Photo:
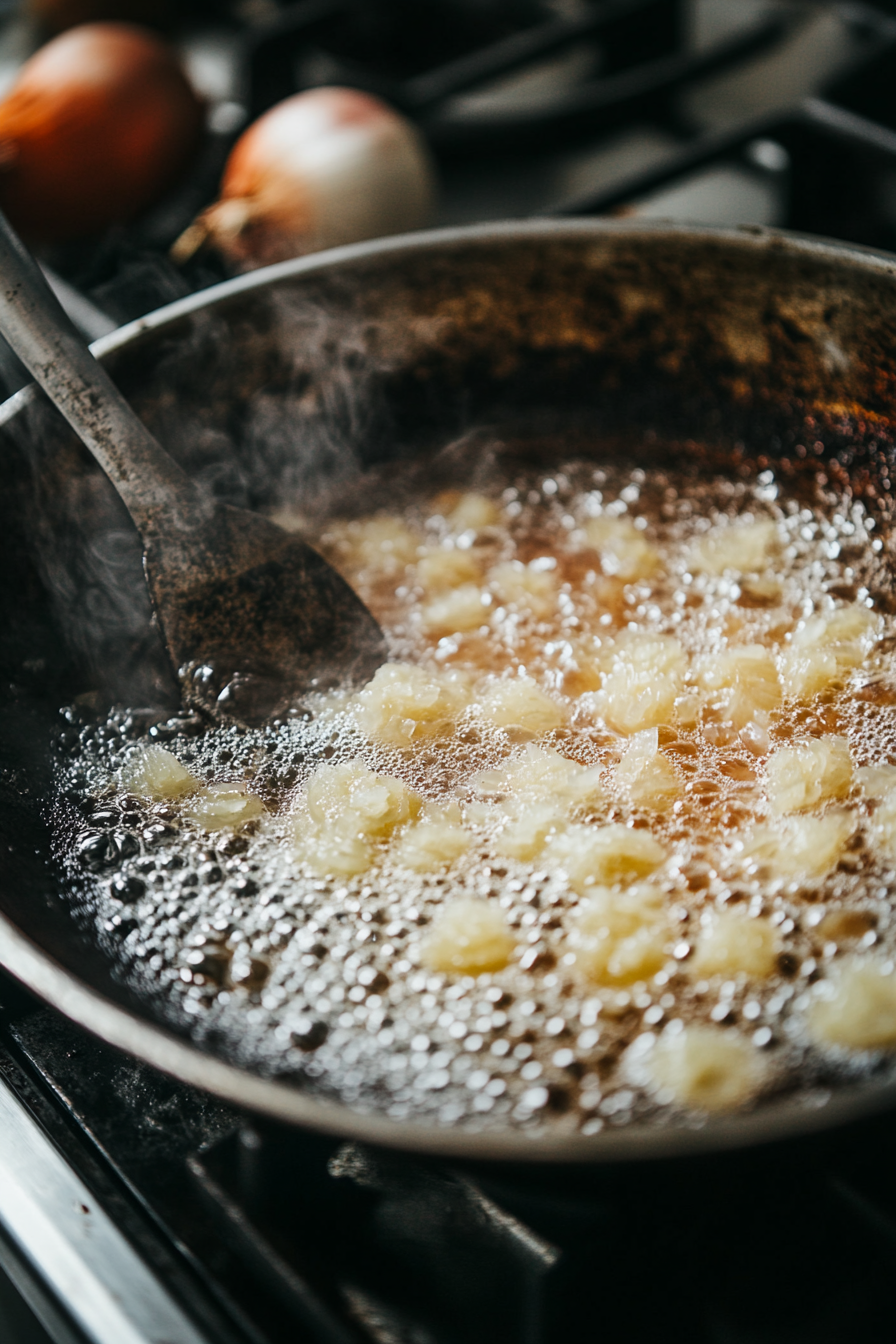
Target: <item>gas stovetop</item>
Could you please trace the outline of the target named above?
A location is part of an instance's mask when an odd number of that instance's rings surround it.
[[[260,1344],[546,1344],[612,1338],[673,1344],[891,1344],[896,1303],[896,1178],[890,1116],[828,1136],[728,1155],[587,1171],[553,1171],[424,1160],[257,1123],[101,1045],[4,981],[0,1079],[0,1265],[20,1304],[6,1322],[5,1344]],[[0,1323],[11,1309],[0,1295]]]
[[[179,1085],[96,1042],[0,975],[0,1341],[9,1344],[537,1344],[615,1339],[720,1344],[888,1344],[896,1338],[896,1176],[889,1116],[810,1140],[710,1158],[581,1171],[463,1165],[405,1157],[260,1123]],[[750,0],[377,0],[262,0],[216,5],[194,2],[182,7],[181,49],[211,109],[204,151],[189,182],[134,226],[47,257],[68,308],[90,336],[224,277],[223,266],[206,255],[179,269],[168,260],[168,246],[214,193],[226,153],[246,122],[291,92],[320,83],[353,84],[384,96],[420,124],[433,150],[442,188],[439,224],[536,214],[606,213],[792,228],[896,250],[896,4],[791,4]],[[29,49],[30,30],[10,3],[0,7],[0,93]],[[0,361],[0,379],[10,391],[22,378],[8,358]]]
[[[878,247],[896,247],[896,107],[890,94],[896,63],[896,4],[811,3],[806,0],[426,0],[309,0],[281,5],[272,0],[233,0],[219,5],[183,0],[184,27],[176,34],[189,74],[209,106],[205,143],[188,180],[134,224],[88,243],[54,248],[45,258],[72,314],[90,337],[225,277],[225,266],[207,251],[180,268],[168,260],[168,248],[215,194],[227,153],[247,122],[292,92],[325,82],[355,85],[383,96],[417,122],[430,143],[441,187],[436,225],[528,216],[610,213],[721,224],[782,226]],[[15,17],[0,25],[0,97],[35,39],[27,24]],[[0,15],[17,7],[0,0]]]

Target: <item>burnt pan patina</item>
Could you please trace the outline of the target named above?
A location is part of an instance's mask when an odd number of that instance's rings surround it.
[[[875,513],[885,542],[872,590],[876,604],[890,611],[895,600],[891,532],[896,414],[896,258],[777,233],[572,221],[442,231],[357,245],[263,270],[172,305],[113,334],[95,347],[127,398],[195,481],[225,503],[272,509],[285,500],[314,516],[325,508],[329,490],[364,481],[365,468],[392,459],[416,459],[437,483],[447,444],[474,442],[477,429],[497,430],[541,459],[595,437],[650,466],[667,460],[684,470],[751,474],[771,465],[790,492],[811,497],[821,475],[856,492]],[[818,1110],[787,1096],[701,1128],[621,1129],[573,1139],[506,1131],[477,1135],[364,1115],[238,1068],[162,1028],[158,1008],[117,983],[108,959],[76,925],[50,850],[50,811],[65,814],[66,800],[52,800],[51,749],[61,706],[86,695],[88,704],[174,705],[176,695],[149,612],[136,533],[111,488],[53,411],[26,389],[0,410],[4,458],[0,651],[0,962],[92,1032],[189,1082],[282,1120],[395,1146],[488,1159],[598,1161],[728,1147],[821,1129],[896,1103],[890,1083],[845,1089]]]

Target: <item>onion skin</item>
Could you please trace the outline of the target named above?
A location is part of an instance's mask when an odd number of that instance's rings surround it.
[[[172,48],[156,35],[133,25],[108,23],[77,26],[49,42],[24,65],[14,86],[0,105],[0,206],[29,243],[61,242],[99,232],[112,224],[125,222],[156,201],[182,173],[197,150],[205,111],[182,71]]]
[[[171,255],[181,262],[209,241],[237,268],[246,270],[328,247],[420,227],[430,220],[435,195],[433,174],[425,144],[413,125],[378,99],[354,89],[333,87],[312,89],[282,101],[252,124],[236,142],[225,168],[218,202],[208,208],[176,243]]]

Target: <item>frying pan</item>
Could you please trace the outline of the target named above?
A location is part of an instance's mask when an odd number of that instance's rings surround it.
[[[342,248],[255,272],[170,305],[102,339],[94,348],[150,427],[190,470],[224,498],[259,508],[287,495],[313,515],[325,489],[378,462],[431,455],[483,426],[558,444],[585,430],[648,465],[672,451],[692,465],[748,475],[771,465],[796,495],[824,472],[834,485],[848,485],[875,515],[885,543],[871,588],[880,608],[896,610],[891,541],[893,428],[896,405],[896,258],[780,233],[586,221],[534,222],[423,233]],[[49,407],[27,388],[0,408],[5,482],[0,517],[0,963],[18,979],[80,1025],[183,1081],[281,1121],[380,1144],[469,1158],[593,1162],[727,1148],[823,1129],[896,1104],[894,1074],[835,1090],[824,1105],[794,1093],[704,1124],[610,1127],[588,1138],[502,1129],[478,1133],[363,1114],[311,1094],[298,1081],[263,1078],[171,1027],[160,1004],[121,983],[111,959],[77,920],[52,845],[66,802],[52,799],[51,748],[60,706],[88,693],[139,705],[172,694],[141,586],[138,548],[110,488]]]

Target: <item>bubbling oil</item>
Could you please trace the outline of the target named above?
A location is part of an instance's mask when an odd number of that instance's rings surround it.
[[[387,631],[391,661],[364,690],[321,694],[261,729],[209,727],[190,717],[116,711],[99,723],[69,710],[60,782],[82,821],[60,829],[60,849],[76,880],[79,910],[130,984],[152,999],[157,1013],[246,1066],[391,1117],[481,1129],[508,1125],[584,1132],[737,1108],[794,1089],[815,1100],[883,1068],[896,1041],[892,898],[896,852],[896,622],[879,604],[884,545],[862,503],[820,491],[811,503],[786,496],[770,470],[751,480],[705,479],[578,459],[552,471],[496,467],[479,489],[428,494],[392,478],[400,508],[333,516],[315,531],[288,515],[352,582]],[[180,785],[147,785],[147,763],[162,747],[187,777]]]

